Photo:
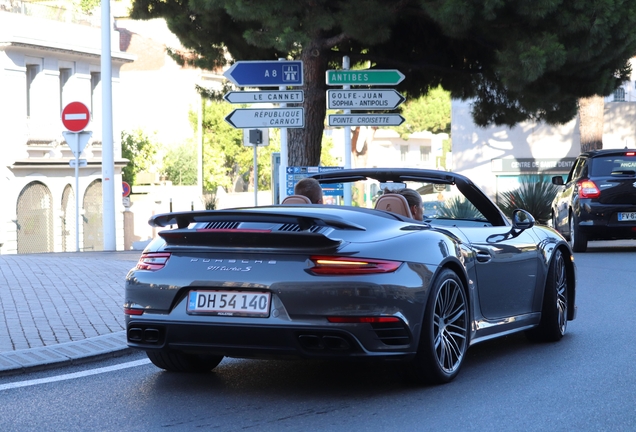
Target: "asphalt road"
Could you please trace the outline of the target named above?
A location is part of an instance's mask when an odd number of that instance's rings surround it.
[[[560,342],[552,344],[532,344],[521,334],[472,346],[460,375],[451,384],[434,387],[417,387],[407,383],[399,365],[288,361],[224,360],[214,373],[206,375],[171,374],[163,372],[146,362],[143,355],[139,354],[81,366],[8,378],[0,381],[0,431],[38,430],[93,431],[213,430],[218,431],[397,431],[636,431],[636,339],[632,331],[636,297],[635,269],[636,247],[619,249],[591,248],[589,253],[576,255],[579,274],[578,319],[569,323],[567,336]],[[112,371],[116,365],[133,366]],[[39,383],[23,383],[34,379],[45,380]],[[71,380],[63,374],[77,373]]]

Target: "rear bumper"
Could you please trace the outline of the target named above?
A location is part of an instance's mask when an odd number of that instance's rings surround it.
[[[243,358],[390,358],[395,359],[413,357],[416,349],[409,334],[407,344],[390,346],[380,340],[383,332],[373,328],[371,324],[360,324],[350,325],[353,329],[347,329],[324,326],[262,326],[228,325],[215,323],[168,322],[137,320],[131,319],[127,325],[127,342],[130,347],[145,350],[169,350]]]
[[[587,235],[589,240],[636,239],[636,221],[618,221],[618,213],[623,212],[636,212],[636,207],[632,206],[613,206],[601,205],[597,203],[581,203],[578,216],[578,226],[581,232]]]

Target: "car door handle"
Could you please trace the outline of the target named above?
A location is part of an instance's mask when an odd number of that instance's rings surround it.
[[[477,250],[476,253],[476,258],[478,262],[485,263],[489,262],[492,258],[491,254],[487,251],[481,250]]]

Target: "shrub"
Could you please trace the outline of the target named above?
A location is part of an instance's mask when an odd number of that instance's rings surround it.
[[[499,194],[499,200],[498,204],[500,208],[506,216],[511,217],[514,210],[518,208],[523,209],[532,214],[538,223],[546,224],[551,217],[551,204],[557,193],[559,188],[553,184],[545,181],[542,176],[529,176],[523,178],[518,188],[513,190],[504,192]]]
[[[447,201],[437,209],[437,217],[456,219],[484,219],[483,215],[475,208],[473,204],[468,201],[463,197],[459,196],[455,196]]]

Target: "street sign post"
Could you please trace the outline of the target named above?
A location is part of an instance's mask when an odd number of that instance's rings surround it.
[[[304,101],[304,92],[301,90],[295,90],[293,91],[230,91],[224,95],[224,99],[228,102],[235,104],[264,103],[299,103]]]
[[[87,106],[81,102],[74,101],[66,105],[62,111],[61,116],[62,122],[65,128],[71,132],[77,133],[83,131],[88,125],[90,121],[90,112]]]
[[[79,158],[83,150],[91,137],[92,132],[83,130],[88,126],[90,119],[90,111],[86,105],[81,102],[75,101],[66,105],[63,109],[61,115],[62,124],[68,131],[63,131],[63,135],[67,143],[71,149],[75,157],[75,161],[70,161],[69,165],[75,169],[75,226],[76,252],[79,252],[79,166],[86,166],[87,161]]]
[[[366,90],[356,89],[354,90],[327,90],[327,97],[328,109],[379,110],[390,110],[394,109],[406,100],[404,96],[395,90],[391,89],[372,89]]]
[[[329,85],[396,85],[403,81],[405,77],[399,70],[383,70],[367,69],[365,70],[326,70],[326,83]]]
[[[231,66],[223,75],[234,84],[241,87],[293,86],[301,86],[304,84],[303,77],[303,65],[302,61],[238,61]]]
[[[224,118],[229,124],[236,128],[300,128],[304,127],[304,108],[271,108],[267,109],[236,109]]]
[[[328,120],[329,126],[374,126],[378,127],[385,126],[399,126],[406,120],[399,114],[373,114],[361,113],[359,114],[342,114],[328,115]]]

